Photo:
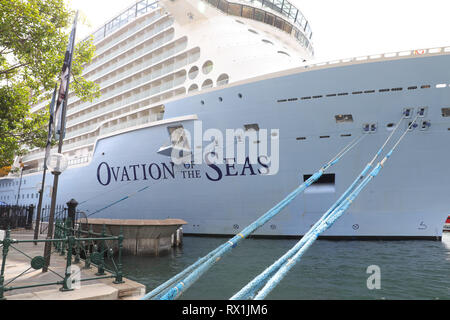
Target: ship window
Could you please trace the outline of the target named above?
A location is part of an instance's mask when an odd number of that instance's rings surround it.
[[[190,77],[188,78],[192,80],[196,78],[199,73],[199,68],[196,66],[195,66],[190,69],[188,75]]]
[[[339,93],[338,96],[346,96],[349,94],[347,93]]]
[[[245,131],[254,131],[259,132],[260,129],[258,124],[246,124],[248,125],[244,125]]]
[[[375,90],[368,90],[366,91],[363,92],[367,94],[375,93]]]
[[[208,79],[204,81],[202,85],[202,89],[206,89],[214,87],[213,86],[213,81],[210,79]]]
[[[275,17],[275,22],[274,26],[280,29],[283,29],[283,22],[285,22],[281,19],[277,17]]]
[[[209,60],[210,61],[205,62],[202,68],[202,70],[205,75],[210,73],[213,69],[213,62]]]
[[[255,8],[254,11],[254,20],[260,21],[262,22],[264,21],[265,13],[263,10],[260,10]]]
[[[445,117],[450,117],[450,108],[442,108],[442,116]]]
[[[227,85],[229,82],[229,76],[227,74],[223,74],[219,76],[217,80],[217,85],[220,86]]]
[[[297,141],[301,141],[306,140],[306,137],[297,137],[296,139]]]
[[[197,84],[194,84],[190,86],[188,90],[189,93],[192,92],[198,91],[199,89]]]
[[[389,89],[380,89],[379,92],[388,92],[391,90]]]
[[[284,30],[286,32],[290,34],[292,31],[292,25],[289,25],[291,24],[285,22],[284,25],[283,31]]]
[[[386,127],[388,131],[390,131],[394,130],[395,124],[393,123],[388,123]]]
[[[264,43],[274,45],[271,41],[264,39],[261,41],[264,42]]]
[[[242,17],[249,18],[249,19],[253,19],[253,8],[247,6],[243,6],[242,11]]]
[[[264,22],[267,24],[272,25],[274,24],[274,15],[266,13],[265,16]]]
[[[414,90],[419,88],[416,86],[411,86],[413,87],[408,87],[408,90]]]
[[[229,3],[228,8],[228,14],[237,16],[241,16],[241,14],[242,6],[237,4]]]
[[[222,11],[226,13],[227,13],[228,9],[227,11],[228,7],[228,2],[225,0],[220,0],[219,3],[219,4],[218,8]]]
[[[432,87],[429,85],[423,85],[422,84],[421,89],[427,89]]]
[[[256,32],[256,31],[252,29],[248,29],[249,32],[256,34],[258,34],[258,32]]]
[[[353,122],[354,120],[353,121],[353,116],[350,114],[346,115],[337,115],[335,116],[336,122],[337,123]]]
[[[244,24],[243,22],[239,20],[235,20],[237,23]]]

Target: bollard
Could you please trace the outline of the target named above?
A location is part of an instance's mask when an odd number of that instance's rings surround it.
[[[123,280],[122,263],[122,257],[123,239],[124,239],[123,234],[123,226],[120,226],[120,231],[118,239],[118,245],[119,249],[118,254],[118,260],[116,277],[115,281],[112,283],[116,284],[120,284],[125,282]]]
[[[70,219],[71,223],[70,228],[75,229],[76,213],[76,208],[78,204],[78,203],[75,199],[71,199],[68,203],[67,201],[68,213],[68,219]],[[73,236],[73,233],[72,234]]]

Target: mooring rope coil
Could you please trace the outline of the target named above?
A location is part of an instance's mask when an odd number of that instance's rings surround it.
[[[275,274],[269,279],[263,289],[259,292],[255,298],[255,300],[263,300],[283,278],[287,273],[300,259],[303,255],[319,236],[322,233],[330,228],[348,209],[356,198],[372,179],[376,177],[384,166],[387,160],[389,159],[415,123],[418,117],[416,118],[398,140],[394,147],[390,150],[386,156],[356,188],[338,207],[334,209],[332,213],[316,228],[310,233],[303,245],[296,252],[293,256],[283,263],[283,265],[279,267]],[[387,142],[383,147],[387,145]]]
[[[269,221],[275,216],[291,202],[301,193],[320,178],[328,168],[338,163],[341,158],[363,140],[364,136],[354,140],[348,145],[335,157],[305,182],[274,207],[246,228],[240,233],[221,246],[193,265],[188,268],[192,273],[176,285],[161,296],[161,293],[167,288],[168,284],[176,282],[183,276],[188,273],[186,270],[174,277],[145,296],[143,300],[151,299],[156,297],[165,300],[170,300],[175,299],[181,295],[186,290],[203,274],[214,264],[221,259],[221,256],[237,246],[239,242],[246,238]]]
[[[296,251],[302,247],[306,243],[308,238],[321,223],[343,202],[351,193],[370,171],[372,168],[374,163],[395,134],[404,118],[403,114],[396,126],[383,145],[378,151],[372,160],[368,163],[364,169],[345,192],[341,196],[301,239],[299,243],[298,243],[282,257],[276,261],[273,265],[268,268],[233,296],[230,300],[242,300],[251,298],[255,293],[255,291],[260,289],[264,285],[264,281],[279,269],[287,260],[292,258]]]

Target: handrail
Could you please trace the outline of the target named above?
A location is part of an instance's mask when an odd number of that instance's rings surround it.
[[[391,60],[394,58],[402,58],[410,56],[414,57],[435,55],[440,54],[450,53],[450,46],[444,46],[442,47],[437,47],[422,49],[393,52],[363,56],[354,57],[350,58],[318,62],[311,64],[305,64],[304,67],[307,68],[311,68],[329,66],[334,66],[342,64],[347,64],[356,62],[369,61],[380,61]]]
[[[103,225],[101,233],[96,233],[92,231],[92,225],[89,231],[85,231],[81,230],[81,223],[78,224],[78,228],[72,228],[70,219],[66,219],[65,222],[58,220],[55,224],[55,234],[54,239],[37,240],[16,240],[11,238],[11,231],[7,229],[4,239],[0,240],[0,246],[3,246],[2,251],[2,262],[0,274],[0,300],[5,300],[4,293],[9,291],[30,288],[58,285],[62,285],[61,291],[72,291],[71,285],[72,277],[71,265],[81,263],[81,253],[83,252],[86,258],[84,268],[90,268],[91,264],[97,267],[96,277],[92,277],[83,279],[79,279],[80,282],[103,279],[114,278],[114,284],[124,283],[123,278],[122,266],[123,234],[123,229],[121,226],[119,235],[115,236],[106,234],[106,226]],[[45,257],[31,257],[13,245],[26,243],[51,243],[56,251],[62,256],[66,256],[66,268],[63,276],[50,269],[47,269],[62,278],[62,281],[35,284],[31,285],[13,286],[9,285],[22,276],[30,269],[39,270],[45,266]],[[14,249],[25,256],[30,259],[31,267],[17,276],[5,283],[6,261],[10,248]],[[117,263],[114,261],[112,248],[109,247],[106,241],[118,241],[118,256]],[[105,262],[105,254],[110,258],[113,265],[114,270],[107,269]],[[88,235],[82,238],[82,234]],[[73,260],[73,252],[75,252],[75,256]],[[109,272],[109,275],[104,272]]]

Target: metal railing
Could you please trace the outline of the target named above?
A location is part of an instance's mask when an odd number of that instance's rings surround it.
[[[106,226],[103,225],[101,233],[94,233],[91,226],[87,231],[82,229],[88,225],[80,223],[74,223],[69,219],[55,221],[55,235],[54,239],[41,240],[16,240],[11,238],[11,230],[7,230],[3,239],[0,239],[0,244],[3,248],[2,253],[2,262],[0,276],[0,300],[6,300],[4,293],[15,290],[57,285],[62,286],[60,291],[72,291],[75,277],[73,270],[72,265],[79,264],[84,256],[84,269],[90,269],[92,265],[97,267],[97,273],[92,277],[81,279],[81,277],[76,281],[83,282],[103,279],[114,278],[113,283],[117,284],[124,283],[122,268],[123,232],[122,227],[118,236],[108,235],[106,232]],[[37,270],[43,269],[46,264],[46,258],[41,256],[31,257],[14,245],[30,243],[46,243],[49,242],[53,244],[53,249],[51,253],[58,253],[66,258],[66,265],[65,272],[62,276],[48,267],[48,270],[60,277],[62,281],[57,281],[27,285],[10,286],[11,284],[32,269]],[[30,267],[23,272],[9,280],[5,283],[6,262],[10,248],[13,249],[30,259]],[[117,241],[118,252],[117,263],[114,257],[114,250],[111,244]]]
[[[9,229],[15,229],[22,228],[31,229],[32,225],[34,210],[34,205],[28,206],[5,206],[1,205],[0,208],[0,229],[4,230]]]
[[[378,61],[395,59],[399,59],[407,57],[431,56],[435,55],[450,54],[450,45],[445,47],[439,47],[422,49],[402,51],[400,52],[394,52],[379,54],[355,57],[351,58],[328,61],[324,61],[316,62],[312,64],[305,65],[305,67],[310,68],[314,68],[332,66],[343,64],[362,63],[372,61]]]

